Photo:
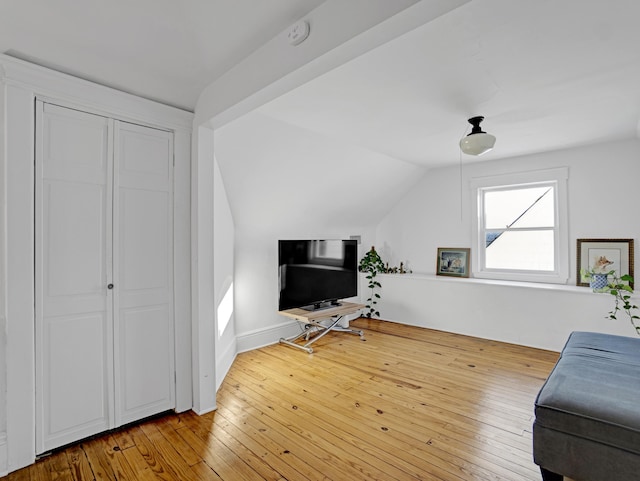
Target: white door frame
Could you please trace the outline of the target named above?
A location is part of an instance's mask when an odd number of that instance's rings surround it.
[[[5,293],[4,311],[0,313],[6,320],[6,360],[0,354],[0,370],[6,361],[7,384],[6,413],[0,401],[0,416],[6,416],[6,466],[0,465],[0,473],[13,471],[33,463],[35,459],[35,373],[34,324],[34,185],[35,98],[136,123],[173,130],[175,137],[174,206],[175,229],[174,240],[176,393],[176,410],[183,411],[192,408],[191,309],[190,194],[191,134],[193,114],[7,57],[0,54],[0,84],[3,88],[0,105],[8,122],[1,120],[0,153],[0,171],[4,170],[5,226],[0,232],[4,237],[4,272],[0,273],[0,287]]]

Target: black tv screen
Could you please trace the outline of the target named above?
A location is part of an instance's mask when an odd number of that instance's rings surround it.
[[[357,257],[357,240],[279,240],[279,311],[298,307],[313,310],[336,305],[338,300],[356,296],[358,292]]]

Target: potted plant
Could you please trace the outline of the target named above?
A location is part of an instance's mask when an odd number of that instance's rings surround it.
[[[638,306],[632,303],[631,294],[634,292],[632,287],[634,280],[629,274],[618,277],[614,271],[610,271],[611,278],[606,287],[599,291],[606,292],[614,296],[614,308],[609,312],[607,317],[616,321],[618,312],[621,311],[629,317],[629,319],[637,334],[640,335],[640,325],[637,324],[640,318],[637,314]]]
[[[631,297],[633,290],[634,278],[629,274],[618,276],[614,269],[605,273],[599,272],[594,272],[593,269],[587,270],[582,269],[581,274],[584,279],[589,279],[592,288],[594,292],[603,293],[608,293],[614,297],[614,306],[606,317],[613,320],[617,320],[617,316],[620,311],[627,315],[637,334],[640,335],[640,325],[637,324],[640,318],[637,314],[638,306],[632,303]],[[606,282],[602,283],[601,276],[604,276]]]
[[[594,265],[588,269],[581,269],[580,273],[583,280],[589,280],[590,287],[595,290],[606,288],[608,281],[608,277],[613,271],[608,268],[613,262],[609,260],[604,256],[601,256],[595,260]]]
[[[365,316],[370,318],[374,315],[379,317],[380,313],[377,309],[377,300],[381,298],[380,294],[374,291],[381,288],[381,284],[376,279],[377,274],[385,272],[385,267],[383,262],[379,255],[375,250],[374,245],[371,248],[360,261],[358,270],[367,274],[368,286],[371,290],[371,294],[367,301],[366,307],[368,310],[365,314]]]

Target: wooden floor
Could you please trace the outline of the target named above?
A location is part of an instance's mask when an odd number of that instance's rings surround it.
[[[365,330],[365,341],[347,333],[331,333],[315,343],[313,355],[282,345],[275,345],[238,355],[218,394],[218,411],[200,417],[190,412],[167,416],[83,442],[39,460],[35,465],[11,474],[2,481],[87,480],[286,480],[290,481],[319,480],[501,480],[514,481],[542,479],[531,455],[531,432],[534,398],[557,358],[556,353],[373,320],[360,319],[351,323]]]

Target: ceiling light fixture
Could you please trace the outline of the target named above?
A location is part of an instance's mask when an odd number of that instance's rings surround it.
[[[473,126],[470,134],[460,140],[460,149],[466,154],[479,156],[493,149],[496,139],[496,137],[481,130],[480,123],[484,120],[484,116],[476,116],[467,120]]]

